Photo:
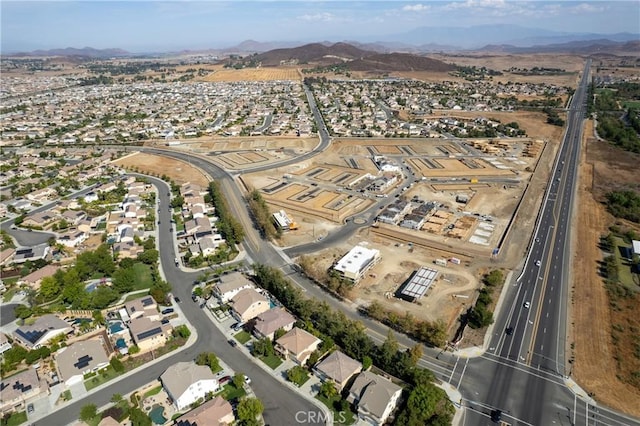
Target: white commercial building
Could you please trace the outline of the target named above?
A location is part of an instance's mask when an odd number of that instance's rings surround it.
[[[366,248],[360,245],[357,245],[350,250],[346,255],[337,262],[333,269],[339,272],[343,278],[356,283],[364,276],[369,269],[379,262],[380,258],[380,254],[379,250]]]

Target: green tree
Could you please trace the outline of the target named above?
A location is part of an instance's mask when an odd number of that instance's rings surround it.
[[[133,268],[129,268],[125,269],[118,269],[113,275],[113,279],[112,283],[115,290],[120,293],[126,293],[132,291],[135,285],[136,280],[136,276],[135,272]]]
[[[85,405],[81,408],[80,415],[80,419],[85,422],[88,423],[97,416],[97,407],[95,404],[91,403],[86,405]]]
[[[111,366],[116,372],[120,373],[125,371],[125,367],[123,363],[116,357],[115,356],[111,358],[109,362]]]
[[[373,362],[372,363],[372,358],[368,356],[364,356],[362,362],[363,366],[363,370],[367,370],[372,366]]]
[[[259,416],[260,416],[264,409],[264,407],[260,400],[253,398],[245,398],[240,401],[237,408],[238,416],[238,420],[242,422],[254,420]]]
[[[327,399],[330,399],[338,395],[338,392],[334,382],[330,381],[326,381],[321,384],[321,385],[319,393]]]
[[[134,407],[129,410],[129,415],[132,426],[152,426],[152,422],[148,415],[141,410],[139,407]]]
[[[157,263],[159,256],[159,251],[154,248],[146,250],[139,254],[137,259],[142,262],[146,264],[153,265]]]
[[[287,379],[292,382],[298,384],[298,385],[302,383],[307,379],[308,375],[306,369],[300,366],[296,365],[287,371]]]
[[[14,309],[14,313],[16,317],[21,319],[25,319],[29,317],[33,314],[33,312],[31,308],[25,305],[19,304]]]
[[[399,345],[393,331],[389,330],[385,341],[379,348],[378,359],[378,363],[382,369],[387,370],[391,369],[393,359],[399,349]]]
[[[114,393],[116,394],[113,394],[110,400],[112,403],[116,404],[120,403],[124,399],[122,395],[118,393]]]
[[[191,334],[191,332],[188,327],[185,324],[177,326],[174,330],[174,335],[176,335],[180,337],[185,339],[189,337]]]
[[[252,352],[254,356],[269,356],[274,353],[273,344],[269,338],[266,337],[254,342]]]
[[[60,293],[61,288],[58,282],[54,276],[49,276],[42,279],[39,291],[44,301],[50,301],[56,298]]]
[[[241,389],[244,385],[245,381],[245,377],[243,373],[237,373],[232,377],[232,382],[235,388],[237,389]]]

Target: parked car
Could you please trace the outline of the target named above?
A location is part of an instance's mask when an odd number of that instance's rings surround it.
[[[34,412],[34,405],[30,403],[30,404],[27,405],[27,411],[29,414]]]
[[[226,375],[228,376],[225,376],[220,379],[219,380],[219,384],[222,385],[231,382],[232,378],[233,377]]]
[[[160,312],[164,315],[170,314],[174,312],[174,309],[172,308],[168,308],[163,310]]]
[[[228,342],[232,347],[236,347],[237,346],[237,342],[233,339],[229,339]]]
[[[251,383],[251,379],[248,376],[244,375],[244,380],[246,384],[250,384]]]

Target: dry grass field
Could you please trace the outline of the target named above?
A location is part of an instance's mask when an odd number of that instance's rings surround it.
[[[239,70],[221,67],[216,69],[209,75],[202,77],[201,81],[216,82],[260,81],[291,80],[299,81],[302,80],[302,73],[296,68],[286,68],[282,67],[274,68],[257,68],[237,69]]]
[[[142,173],[159,176],[166,175],[179,185],[188,182],[196,183],[204,187],[208,187],[208,181],[207,176],[203,174],[201,170],[185,162],[166,157],[141,153],[135,153],[114,161],[113,163],[129,170],[137,170]]]
[[[568,343],[575,345],[574,353],[573,377],[587,391],[593,393],[595,398],[613,408],[640,417],[640,405],[636,404],[640,396],[640,390],[620,380],[617,376],[632,374],[638,350],[633,347],[632,331],[626,327],[633,325],[639,315],[638,295],[629,299],[624,309],[613,309],[608,295],[598,271],[603,254],[598,245],[600,237],[608,232],[608,226],[615,221],[599,201],[604,192],[611,189],[611,185],[623,182],[638,182],[636,174],[634,179],[633,174],[640,156],[630,154],[593,139],[593,125],[590,120],[585,128],[585,148],[582,153],[577,203],[577,220],[573,227],[574,234],[573,283],[571,311],[573,326],[567,339]],[[620,325],[626,330],[627,338],[621,339],[615,347],[612,340],[612,324]]]

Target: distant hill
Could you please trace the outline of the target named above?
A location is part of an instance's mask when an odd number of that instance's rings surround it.
[[[375,54],[348,62],[344,64],[344,68],[354,71],[371,71],[388,72],[411,71],[422,71],[445,72],[455,70],[455,66],[441,61],[421,56],[405,53],[391,53],[387,54]]]
[[[44,57],[59,56],[72,57],[105,58],[131,56],[132,54],[122,49],[117,48],[97,49],[91,47],[77,48],[70,48],[43,50],[37,50],[29,52],[21,52],[12,54],[13,57]]]
[[[319,66],[339,65],[345,69],[355,71],[387,72],[400,71],[439,71],[446,72],[454,69],[455,67],[440,61],[409,53],[378,53],[374,51],[361,49],[348,43],[341,42],[333,44],[314,43],[292,48],[276,49],[247,57],[239,60],[247,66],[278,66],[285,63],[305,64]],[[383,47],[378,45],[374,46],[368,46],[382,50]],[[238,63],[238,59],[232,59],[233,63]]]
[[[607,39],[599,39],[595,40],[582,40],[563,43],[552,44],[527,47],[520,47],[506,44],[504,45],[488,45],[476,51],[485,52],[499,52],[516,54],[521,53],[560,53],[583,54],[591,54],[604,52],[612,54],[619,53],[636,52],[640,51],[640,40],[621,42],[614,41]]]
[[[320,43],[314,43],[292,48],[284,48],[272,50],[251,57],[252,61],[260,62],[264,66],[278,66],[284,61],[296,61],[297,63],[326,64],[339,63],[371,55],[375,53],[370,51],[360,49],[350,44],[340,42],[331,45],[327,45]]]

